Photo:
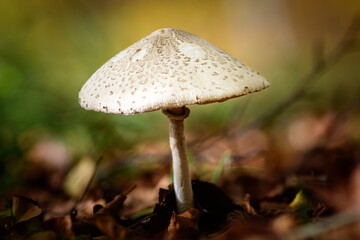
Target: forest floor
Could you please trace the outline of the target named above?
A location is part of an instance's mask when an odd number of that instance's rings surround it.
[[[321,114],[302,114],[293,119],[284,130],[278,131],[280,127],[265,131],[254,129],[247,131],[235,128],[220,136],[212,136],[190,139],[189,147],[191,151],[195,152],[191,166],[194,179],[200,178],[208,181],[193,180],[195,207],[182,214],[175,214],[175,203],[170,174],[171,170],[169,150],[161,146],[153,146],[141,149],[141,153],[122,156],[102,164],[100,158],[90,185],[84,191],[77,194],[77,201],[63,188],[66,174],[55,171],[44,163],[44,159],[34,159],[33,164],[24,174],[25,187],[10,190],[4,195],[0,218],[0,239],[260,239],[360,239],[360,146],[351,136],[351,129],[350,113],[339,115],[331,111]],[[145,159],[154,152],[160,161],[152,162],[153,166],[142,169],[134,178],[111,178],[113,169],[126,164],[127,160]],[[32,153],[35,158],[44,155]],[[169,184],[168,189],[158,188]]]
[[[360,27],[360,18],[357,16],[340,43],[324,57],[320,50],[313,68],[292,94],[274,109],[250,124],[240,127],[236,124],[220,133],[212,133],[207,136],[188,135],[195,207],[181,214],[175,212],[174,192],[171,183],[171,158],[168,143],[145,143],[132,152],[101,157],[96,161],[86,158],[80,159],[77,165],[70,166],[64,161],[67,157],[61,145],[55,142],[38,142],[25,154],[27,167],[18,176],[20,184],[15,188],[0,190],[0,239],[199,239],[328,239],[360,239],[360,186],[359,95],[341,107],[330,107],[317,111],[306,111],[295,113],[286,119],[281,119],[282,113],[303,97],[316,79],[327,71],[357,44]]]

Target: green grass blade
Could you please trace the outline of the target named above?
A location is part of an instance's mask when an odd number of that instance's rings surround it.
[[[11,218],[13,223],[15,219],[15,218],[14,216],[12,207],[10,201],[1,193],[0,192],[0,197],[4,199],[5,202],[9,209],[8,209],[10,212]]]
[[[11,215],[11,211],[12,210],[8,209],[7,210],[0,212],[0,217],[6,215],[10,212]]]
[[[226,163],[230,160],[231,156],[231,152],[228,150],[229,151],[225,151],[225,152],[221,158],[214,172],[212,179],[212,183],[217,184],[221,173],[222,173]]]
[[[139,212],[134,214],[134,215],[131,216],[131,219],[136,219],[145,215],[152,213],[154,210],[154,208],[152,207],[145,209]]]

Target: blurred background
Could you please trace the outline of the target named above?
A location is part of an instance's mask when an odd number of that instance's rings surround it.
[[[57,191],[65,186],[69,195],[78,196],[80,191],[71,189],[71,184],[84,178],[86,183],[95,167],[96,158],[104,156],[103,165],[109,164],[108,170],[99,171],[98,181],[104,180],[103,188],[119,179],[130,181],[138,176],[139,171],[152,171],[159,168],[158,162],[167,164],[164,171],[170,171],[170,158],[168,144],[168,119],[159,112],[126,116],[85,111],[78,105],[78,93],[81,87],[94,72],[110,58],[131,44],[160,28],[169,27],[180,28],[201,37],[225,50],[262,75],[272,84],[269,88],[261,92],[229,101],[201,106],[191,106],[191,115],[185,122],[190,158],[194,164],[208,158],[213,160],[216,166],[221,157],[245,145],[238,143],[233,150],[230,144],[220,139],[217,146],[204,143],[202,148],[193,143],[200,139],[228,134],[231,129],[238,129],[272,109],[291,95],[311,71],[317,61],[314,57],[314,45],[325,56],[338,44],[349,26],[354,15],[360,11],[360,2],[351,0],[290,1],[284,0],[260,1],[242,0],[166,1],[126,0],[78,1],[64,0],[60,1],[38,0],[28,1],[16,0],[0,2],[0,192],[20,192],[27,187],[42,186]],[[350,51],[326,71],[313,81],[300,101],[286,109],[279,115],[268,130],[274,138],[283,139],[286,152],[309,148],[310,134],[319,133],[329,117],[339,112],[351,112],[346,125],[349,137],[358,143],[360,116],[357,110],[360,97],[360,55],[358,46],[356,51]],[[268,145],[264,143],[264,136],[258,132],[250,139],[256,144]],[[206,170],[194,168],[195,176],[207,179]],[[202,155],[203,148],[214,151]],[[39,184],[38,179],[47,179]],[[299,133],[303,138],[297,138]]]

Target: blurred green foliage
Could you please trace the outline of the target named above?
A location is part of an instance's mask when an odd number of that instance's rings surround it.
[[[308,42],[320,36],[312,36],[316,29],[324,29],[322,33],[325,41],[336,42],[359,4],[348,1],[340,5],[334,1],[326,1],[325,5],[316,4],[316,8],[322,7],[323,11],[315,15],[318,22],[330,20],[336,22],[331,29],[320,24],[312,26],[309,15],[314,14],[311,1],[304,1],[303,5],[279,1],[275,4],[259,3],[248,1],[222,1],[218,0],[204,1],[115,1],[111,0],[101,1],[50,1],[44,0],[24,1],[18,0],[8,1],[0,1],[0,186],[5,188],[22,182],[19,174],[25,166],[26,151],[41,139],[54,138],[65,142],[70,150],[74,159],[84,155],[98,155],[107,152],[118,153],[131,150],[136,144],[145,140],[167,140],[167,120],[159,113],[153,113],[130,116],[118,116],[86,111],[79,107],[77,97],[78,91],[95,70],[111,57],[124,48],[155,30],[162,27],[178,27],[200,36],[214,43],[239,58],[256,70],[261,70],[271,83],[271,88],[260,94],[209,106],[193,106],[191,117],[186,124],[190,131],[202,134],[207,131],[222,131],[229,122],[238,124],[254,117],[276,105],[303,76],[310,66]],[[309,107],[321,108],[330,104],[341,106],[355,95],[360,95],[358,70],[359,56],[354,54],[344,60],[340,67],[330,72],[313,88],[310,102],[304,102],[298,106],[304,109]],[[245,117],[236,115],[246,104]],[[268,34],[271,29],[275,34]],[[308,29],[306,24],[313,27]]]

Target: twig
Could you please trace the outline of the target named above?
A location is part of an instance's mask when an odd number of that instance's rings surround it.
[[[95,166],[94,171],[86,187],[80,199],[77,200],[74,205],[72,209],[71,210],[72,213],[76,208],[78,204],[79,203],[84,199],[89,190],[94,178],[95,178],[96,172],[97,174],[98,167],[100,164],[103,158],[103,156],[100,156],[97,160],[95,164]]]
[[[135,183],[131,188],[124,193],[122,194],[126,196],[132,192],[137,186]]]
[[[357,35],[360,30],[360,14],[354,16],[353,20],[337,46],[324,58],[323,45],[322,41],[317,41],[314,45],[314,64],[311,71],[309,72],[299,84],[291,95],[283,101],[273,109],[241,127],[237,133],[247,131],[254,128],[261,128],[270,125],[280,114],[293,105],[305,95],[310,85],[339,61],[342,57],[346,55],[351,48],[356,44],[358,40]],[[225,134],[220,136],[214,132],[202,137],[201,139],[196,138],[188,144],[193,148],[198,148],[197,144],[203,143],[205,139],[213,139],[203,147],[206,147],[217,141],[222,137],[232,137],[228,130],[224,130]],[[247,103],[246,103],[244,108],[240,110],[241,116],[245,110]]]
[[[355,15],[349,27],[345,33],[341,40],[338,44],[326,57],[322,57],[322,44],[318,45],[315,49],[315,63],[311,70],[308,74],[300,83],[292,95],[287,98],[281,103],[272,110],[244,126],[244,129],[256,127],[263,127],[268,125],[272,123],[275,119],[278,116],[287,109],[303,97],[306,93],[308,89],[310,84],[312,83],[333,66],[344,56],[347,54],[351,47],[353,47],[357,41],[357,35],[360,30],[360,15]]]
[[[316,237],[322,234],[328,233],[330,231],[352,224],[360,221],[360,209],[356,209],[350,211],[338,214],[327,219],[316,223],[306,225],[298,228],[282,236],[281,235],[281,239],[307,239]]]

